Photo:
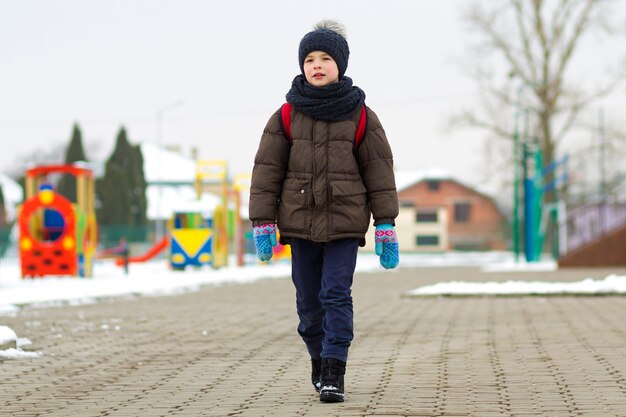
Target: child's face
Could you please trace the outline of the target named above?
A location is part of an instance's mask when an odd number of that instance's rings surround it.
[[[317,87],[322,87],[338,81],[339,77],[339,72],[337,64],[330,55],[322,51],[314,51],[305,56],[303,68],[306,80],[311,84]]]

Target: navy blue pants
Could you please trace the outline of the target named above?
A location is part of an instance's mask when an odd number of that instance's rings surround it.
[[[307,240],[291,238],[292,266],[292,279],[296,289],[296,304],[299,320],[298,332],[305,343],[312,359],[327,358],[335,358],[345,362],[347,361],[349,347],[353,338],[353,304],[351,294],[351,288],[356,262],[359,241],[355,238],[340,239],[324,243],[318,243]]]

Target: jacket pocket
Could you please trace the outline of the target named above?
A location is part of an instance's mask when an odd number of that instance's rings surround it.
[[[312,201],[311,188],[309,181],[292,178],[289,178],[284,181],[278,211],[278,226],[281,231],[307,232],[310,227],[309,205]]]
[[[369,225],[370,213],[366,190],[361,181],[346,181],[340,180],[331,182],[330,186],[331,190],[331,234],[338,233],[365,233]]]

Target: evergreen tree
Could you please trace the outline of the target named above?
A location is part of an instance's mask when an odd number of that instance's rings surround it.
[[[132,146],[128,140],[126,130],[122,127],[117,135],[116,146],[106,164],[104,179],[97,181],[98,197],[100,204],[98,218],[102,225],[131,226],[143,226],[147,224],[147,211],[146,192],[147,185],[143,171],[143,158],[139,146]]]
[[[124,225],[129,224],[129,212],[130,205],[128,181],[122,168],[113,163],[109,160],[106,165],[106,172],[105,176],[99,183],[99,194],[102,196],[101,201],[100,212],[97,216],[100,223],[104,225]]]
[[[65,164],[71,164],[77,161],[87,161],[87,160],[82,143],[82,134],[78,124],[74,124],[70,142],[66,150],[65,159]],[[63,175],[58,183],[57,189],[58,193],[66,197],[72,202],[76,202],[76,178],[71,175]]]
[[[128,142],[125,129],[121,128],[117,136],[115,148],[106,163],[104,177],[101,182],[101,186],[99,192],[101,199],[100,214],[97,215],[102,224],[115,225],[126,225],[130,224],[130,199],[131,189],[129,185],[128,177],[126,174],[131,163],[131,147]]]
[[[133,224],[138,225],[147,225],[147,199],[146,194],[147,186],[147,182],[144,175],[143,162],[143,157],[140,146],[137,145],[133,147],[133,169],[132,176],[133,180],[132,187],[132,202],[131,211],[133,218]]]
[[[5,199],[4,196],[2,187],[0,184],[0,227],[6,225],[7,222],[6,217]]]

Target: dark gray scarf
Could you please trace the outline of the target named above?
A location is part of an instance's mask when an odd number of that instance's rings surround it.
[[[306,81],[305,75],[300,74],[294,78],[291,89],[286,96],[287,101],[298,110],[315,119],[324,120],[334,122],[348,119],[359,109],[363,106],[365,98],[365,92],[358,87],[353,85],[352,79],[345,76],[341,77],[339,81],[322,87],[316,87]]]

